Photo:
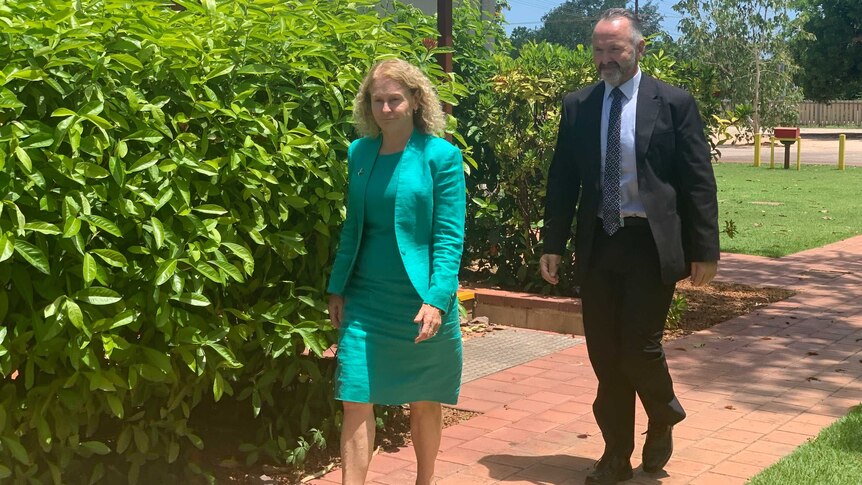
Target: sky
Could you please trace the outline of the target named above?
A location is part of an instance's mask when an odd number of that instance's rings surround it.
[[[531,29],[541,26],[541,19],[544,14],[565,2],[561,0],[509,0],[510,10],[504,11],[504,15],[509,25],[505,29],[510,34],[513,28],[521,26]],[[671,8],[678,0],[654,0],[664,17],[663,28],[674,38],[678,37],[677,22],[681,16]],[[647,0],[641,0],[644,4]]]

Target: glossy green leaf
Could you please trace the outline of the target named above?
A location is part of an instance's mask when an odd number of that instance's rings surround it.
[[[17,437],[13,438],[8,436],[2,436],[2,442],[16,460],[21,463],[28,466],[31,464],[27,451],[20,442]]]
[[[245,66],[244,66],[238,70],[238,73],[243,74],[253,74],[258,75],[275,74],[279,70],[272,66],[261,64],[250,64]]]
[[[110,176],[110,172],[101,166],[87,162],[80,162],[75,165],[75,171],[85,177],[95,179],[102,179]]]
[[[39,69],[24,69],[22,70],[14,70],[10,75],[6,76],[7,81],[14,79],[20,79],[30,81],[34,81],[43,79],[45,77],[45,73]]]
[[[168,448],[168,463],[174,463],[177,459],[179,455],[180,450],[180,446],[177,442],[171,441]]]
[[[91,122],[103,130],[109,130],[113,128],[113,126],[110,122],[99,116],[92,114],[89,114],[82,117]]]
[[[57,314],[60,309],[61,308],[65,298],[64,296],[59,296],[51,303],[46,306],[43,311],[43,315],[45,318],[49,318]]]
[[[36,425],[38,441],[42,450],[47,453],[52,449],[53,438],[47,422],[43,416],[36,417]]]
[[[111,452],[110,448],[103,443],[98,441],[87,441],[79,444],[84,448],[98,455],[106,455]]]
[[[63,232],[63,237],[68,238],[77,235],[80,230],[81,226],[81,220],[74,216],[70,216],[65,222]]]
[[[54,235],[61,234],[61,232],[57,226],[46,222],[38,221],[32,221],[34,222],[29,222],[24,225],[24,229],[45,234]]]
[[[116,183],[121,185],[124,183],[126,174],[124,165],[121,159],[122,156],[125,156],[125,148],[120,149],[119,146],[125,147],[126,146],[125,142],[121,141],[118,144],[118,156],[113,156],[109,158],[109,169],[113,178]]]
[[[215,343],[210,343],[209,347],[216,351],[224,360],[220,365],[223,365],[230,368],[240,368],[244,366],[238,361],[231,350],[223,345]]]
[[[94,258],[87,252],[84,256],[83,264],[82,268],[83,274],[82,276],[87,285],[91,284],[96,277],[98,269],[98,266]]]
[[[126,170],[127,173],[131,173],[139,171],[144,170],[158,163],[160,159],[161,153],[157,151],[153,151],[141,157]]]
[[[122,268],[128,266],[128,262],[125,256],[121,253],[117,251],[108,249],[96,249],[91,252],[97,255],[103,260],[110,265],[116,267]]]
[[[166,260],[159,264],[156,274],[155,285],[160,286],[169,280],[174,274],[176,270],[177,266],[177,259],[170,259]]]
[[[211,305],[211,301],[204,296],[204,295],[196,293],[184,293],[178,296],[171,297],[171,299],[194,306],[198,306],[203,307]]]
[[[132,438],[132,426],[125,426],[118,436],[116,444],[116,453],[123,454],[127,450]]]
[[[122,233],[117,225],[104,217],[96,215],[88,215],[84,214],[79,217],[88,223],[92,226],[94,226],[108,233],[118,237],[122,237]]]
[[[194,266],[197,271],[210,280],[214,282],[222,284],[224,281],[220,274],[214,268],[204,261],[200,260]]]
[[[213,398],[215,402],[220,401],[224,391],[224,382],[223,378],[220,373],[216,372],[215,377],[213,381]]]
[[[114,383],[109,379],[100,371],[96,371],[92,372],[87,372],[83,373],[87,376],[90,391],[100,390],[105,391],[115,391],[116,389]]]
[[[24,103],[20,102],[12,91],[2,87],[0,87],[0,109],[15,109],[25,107]]]
[[[113,329],[129,325],[135,321],[135,319],[139,314],[134,311],[130,310],[126,310],[116,315],[109,320],[110,325],[109,328]]]
[[[50,270],[49,261],[41,249],[26,241],[17,238],[14,242],[14,248],[16,252],[36,269],[45,274],[50,274]]]
[[[124,409],[122,401],[114,394],[109,393],[105,394],[105,398],[112,413],[115,417],[122,419],[124,415]]]
[[[222,245],[226,247],[235,255],[245,262],[244,266],[247,275],[251,275],[254,271],[255,260],[251,252],[245,247],[235,243],[223,242]]]
[[[138,140],[153,144],[161,141],[164,137],[162,134],[155,130],[151,129],[141,130],[133,133],[124,139],[127,140]]]
[[[83,313],[80,307],[74,301],[67,299],[64,304],[65,308],[66,315],[70,322],[76,327],[80,329],[85,329],[84,318]]]
[[[215,265],[223,271],[234,280],[238,282],[244,282],[244,278],[241,271],[235,266],[229,262],[223,261],[214,260],[209,262]]]
[[[38,132],[21,141],[19,145],[24,148],[41,148],[50,147],[54,142],[53,133],[44,131],[42,132]]]
[[[0,233],[0,263],[10,258],[14,252],[14,238],[10,238],[4,233]]]
[[[120,294],[108,288],[100,287],[91,287],[79,291],[73,296],[76,300],[85,302],[94,305],[107,305],[115,303],[121,300],[122,298]]]
[[[128,54],[118,53],[107,56],[121,64],[125,67],[133,71],[139,71],[143,69],[143,64],[136,58]]]
[[[33,170],[32,163],[31,159],[25,150],[19,146],[15,150],[15,154],[17,158],[21,164],[27,172],[31,172]]]
[[[66,108],[59,108],[55,110],[54,110],[50,116],[53,117],[60,117],[77,116],[77,113],[73,111]]]
[[[228,211],[222,207],[218,205],[214,204],[204,204],[199,206],[194,209],[195,211],[207,214],[222,215],[227,213]]]
[[[156,248],[159,249],[164,245],[165,234],[163,225],[159,219],[155,217],[151,217],[150,222],[151,220],[152,232]]]

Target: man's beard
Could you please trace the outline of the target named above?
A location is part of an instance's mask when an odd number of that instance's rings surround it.
[[[607,83],[615,87],[620,85],[623,77],[623,72],[631,72],[633,69],[637,61],[621,65],[615,62],[604,64],[603,68],[599,68],[599,73],[602,79]]]

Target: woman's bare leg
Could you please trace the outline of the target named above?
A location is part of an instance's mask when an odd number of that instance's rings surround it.
[[[373,409],[373,404],[349,402],[343,401],[344,419],[340,441],[342,464],[342,485],[364,485],[370,462],[373,454],[375,435],[375,419]]]
[[[417,459],[417,474],[416,485],[431,485],[434,474],[434,468],[441,441],[442,429],[442,407],[439,402],[420,401],[410,403],[411,434]]]

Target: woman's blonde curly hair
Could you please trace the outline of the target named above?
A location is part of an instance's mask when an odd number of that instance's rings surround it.
[[[354,102],[353,118],[358,132],[364,136],[376,137],[380,133],[380,129],[374,119],[371,104],[371,90],[374,80],[383,77],[397,81],[411,92],[417,104],[417,108],[413,116],[414,127],[425,134],[440,134],[445,130],[446,118],[443,112],[436,92],[427,76],[415,66],[401,59],[388,59],[376,63],[371,69],[362,82]]]

